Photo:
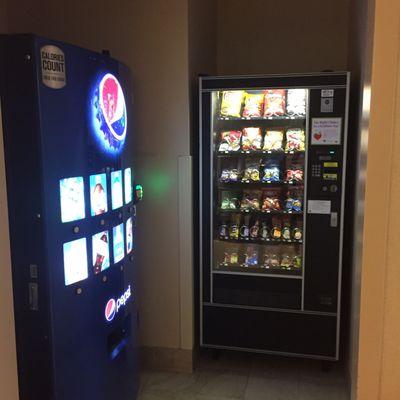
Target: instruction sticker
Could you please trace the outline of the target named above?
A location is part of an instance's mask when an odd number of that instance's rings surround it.
[[[341,142],[341,134],[342,118],[312,118],[311,145],[339,145]]]
[[[331,201],[327,200],[308,200],[308,204],[307,211],[310,214],[330,214],[331,212]]]
[[[63,88],[66,84],[65,56],[63,51],[59,48],[53,45],[46,45],[41,48],[40,52],[41,58],[42,80],[43,84],[50,88],[55,89],[59,89]]]

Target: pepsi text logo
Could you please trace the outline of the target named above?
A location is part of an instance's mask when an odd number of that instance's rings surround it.
[[[132,295],[131,288],[130,284],[127,289],[123,295],[121,297],[116,300],[112,298],[107,302],[105,310],[105,317],[108,322],[111,322],[115,317],[118,313],[121,308],[125,306]]]

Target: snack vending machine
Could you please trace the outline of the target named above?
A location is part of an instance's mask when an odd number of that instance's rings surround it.
[[[199,203],[200,273],[200,338],[202,346],[334,360],[339,359],[343,231],[345,199],[346,149],[349,73],[322,73],[304,75],[233,77],[200,77]]]
[[[31,35],[13,35],[0,37],[0,92],[6,168],[19,382],[21,400],[87,400],[133,399],[137,390],[137,359],[136,330],[137,321],[135,248],[136,202],[138,198],[135,188],[132,150],[133,142],[130,79],[129,71],[123,64],[107,56],[62,43]]]

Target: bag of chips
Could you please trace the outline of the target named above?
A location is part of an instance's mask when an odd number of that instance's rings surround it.
[[[237,169],[233,168],[235,169],[223,169],[221,173],[220,181],[226,183],[233,182],[237,182],[239,177],[239,173]]]
[[[260,93],[261,94],[254,94],[246,93],[244,106],[242,116],[246,118],[258,118],[262,116],[262,112],[264,99],[264,94]]]
[[[260,210],[260,192],[258,191],[252,190],[254,191],[244,191],[243,197],[240,206],[241,211],[252,211],[252,210],[256,211]]]
[[[264,98],[264,117],[281,116],[285,114],[286,99],[285,98],[285,90],[277,89],[275,90],[266,90]]]
[[[280,200],[276,192],[272,191],[264,191],[263,193],[262,208],[263,211],[279,211],[282,209]]]
[[[246,167],[243,174],[242,181],[243,182],[247,183],[254,182],[259,182],[260,180],[259,162],[246,160]]]
[[[244,97],[246,91],[240,90],[234,91],[222,91],[221,107],[220,112],[221,117],[235,117],[239,118],[241,115],[241,110]]]
[[[283,131],[279,130],[267,130],[265,135],[264,138],[263,150],[268,151],[284,150],[283,149]]]
[[[262,180],[264,182],[279,182],[280,180],[280,171],[278,167],[264,167],[263,171],[264,173]]]
[[[236,192],[226,191],[222,191],[221,196],[221,209],[224,210],[234,210],[239,208],[239,201],[237,197],[238,193]]]
[[[287,93],[287,104],[286,111],[287,109],[287,114],[292,115],[304,116],[306,113],[306,89],[289,89]]]
[[[304,151],[305,149],[305,135],[303,130],[301,129],[288,129],[286,132],[286,144],[285,151],[289,152],[294,151]]]
[[[286,171],[286,181],[291,183],[298,182],[302,182],[303,180],[303,170],[299,169],[289,169],[287,170]]]
[[[260,150],[261,148],[262,139],[261,128],[257,127],[249,127],[243,129],[242,146],[242,151],[256,150]]]
[[[240,131],[223,131],[225,132],[221,132],[221,139],[219,147],[219,151],[222,152],[232,152],[240,150],[240,142],[242,134],[242,132]]]
[[[288,193],[288,195],[285,201],[285,210],[288,212],[301,212],[302,210],[302,200],[300,196],[295,193]]]

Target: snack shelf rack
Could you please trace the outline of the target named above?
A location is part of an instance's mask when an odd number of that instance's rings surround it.
[[[250,210],[230,209],[223,209],[219,208],[218,211],[220,213],[231,213],[250,214],[254,214],[271,215],[269,214],[278,215],[302,215],[304,211],[297,212],[289,211],[281,210],[283,211],[265,210]]]
[[[301,269],[291,269],[291,270],[280,268],[267,268],[259,266],[245,266],[238,264],[234,264],[230,265],[226,264],[220,264],[212,270],[212,274],[222,274],[241,275],[260,276],[274,278],[283,278],[302,279],[302,273]]]
[[[254,150],[248,151],[240,150],[238,151],[217,151],[216,153],[218,157],[238,157],[243,156],[241,157],[262,156],[281,156],[290,155],[302,154],[306,153],[302,150],[289,151],[279,150]]]
[[[220,182],[218,186],[218,188],[222,190],[227,189],[234,189],[237,185],[238,189],[240,189],[244,187],[254,187],[261,188],[275,186],[282,186],[301,187],[304,185],[303,182],[278,181],[253,182],[245,182],[239,181],[237,182]]]
[[[219,240],[224,242],[240,244],[249,244],[270,245],[299,245],[303,244],[303,240],[288,240],[266,239],[251,239],[253,238],[245,239],[231,239],[228,237],[219,237],[215,240]]]
[[[221,116],[217,117],[218,122],[219,121],[272,121],[276,121],[276,120],[288,122],[286,121],[290,120],[299,120],[303,121],[307,118],[306,117],[305,115],[281,115],[283,116],[273,115],[275,116],[259,117],[227,117]]]

